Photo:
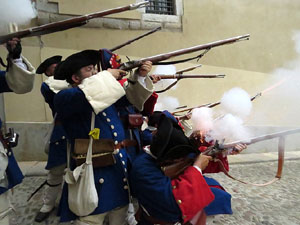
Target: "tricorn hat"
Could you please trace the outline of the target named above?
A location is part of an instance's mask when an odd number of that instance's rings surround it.
[[[53,56],[49,58],[48,58],[42,62],[39,66],[36,71],[37,74],[41,74],[45,73],[48,67],[53,64],[57,64],[57,63],[61,62],[62,56],[58,55],[54,55],[56,56]]]
[[[59,66],[59,68],[56,68],[54,74],[54,79],[63,80],[67,80],[70,84],[72,80],[71,78],[73,74],[74,74],[83,67],[90,65],[96,65],[100,60],[100,55],[99,51],[95,50],[86,50],[79,52],[72,55],[66,58]]]
[[[197,147],[193,145],[190,141],[188,137],[186,137],[181,127],[172,119],[162,113],[159,121],[157,129],[157,133],[154,135],[152,143],[150,147],[151,153],[156,157],[158,163],[162,163],[166,161],[177,159],[184,157],[191,153],[198,153]]]

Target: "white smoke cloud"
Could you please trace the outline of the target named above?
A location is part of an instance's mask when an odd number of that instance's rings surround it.
[[[221,106],[226,113],[230,113],[239,117],[244,118],[250,114],[252,108],[252,104],[250,95],[247,92],[240,88],[237,87],[232,89],[227,92],[225,92],[221,100]]]
[[[245,128],[244,122],[240,117],[233,115],[229,113],[225,114],[218,118],[214,118],[214,113],[212,108],[201,107],[203,108],[197,108],[192,111],[192,115],[191,119],[193,131],[198,130],[202,131],[206,136],[206,141],[210,142],[212,140],[217,140],[222,142],[224,139],[226,143],[228,142],[248,139],[251,135],[250,131],[246,126]]]
[[[221,104],[223,108],[223,114],[215,118],[214,108],[209,108],[203,107],[194,109],[192,112],[191,123],[192,121],[193,130],[199,130],[206,134],[206,141],[216,140],[228,142],[248,139],[251,135],[251,133],[244,123],[244,119],[249,115],[251,111],[252,105],[249,94],[240,88],[234,88],[224,94],[221,101]]]
[[[215,140],[223,141],[228,142],[242,140],[248,139],[251,135],[249,129],[245,127],[244,122],[242,119],[229,113],[225,115],[221,118],[214,121],[214,127],[212,131],[210,133],[211,138]]]
[[[260,89],[260,90],[264,90],[263,95],[260,99],[254,101],[258,101],[254,110],[254,114],[251,115],[251,120],[253,124],[266,125],[273,126],[274,124],[285,127],[292,127],[300,125],[299,115],[300,111],[299,101],[300,101],[300,40],[300,31],[296,31],[292,38],[293,42],[294,40],[295,50],[298,54],[296,58],[290,61],[286,62],[284,66],[276,69],[270,73]],[[261,106],[258,108],[257,106]]]
[[[179,108],[179,102],[177,98],[169,96],[159,96],[156,104],[154,110],[156,111],[160,111],[167,110],[171,112],[175,110],[178,106]]]
[[[176,73],[176,67],[173,65],[160,65],[156,67],[154,72],[152,73],[155,75],[172,75]],[[163,90],[175,81],[174,79],[163,79],[159,81],[155,84],[155,91]],[[176,84],[175,86],[171,88],[174,89],[176,88]]]
[[[11,23],[15,23],[18,25],[23,25],[29,23],[31,19],[35,18],[36,16],[36,11],[34,8],[32,1],[28,0],[1,0],[0,3],[0,13],[1,17],[0,28],[0,32],[1,34],[10,32],[8,30],[8,24]]]
[[[211,108],[203,107],[201,108],[199,108],[193,109],[192,114],[191,120],[193,129],[193,131],[197,131],[199,130],[204,132],[209,131],[213,129],[213,111]]]

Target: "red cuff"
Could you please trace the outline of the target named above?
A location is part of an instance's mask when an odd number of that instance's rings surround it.
[[[177,178],[171,181],[173,194],[176,201],[182,213],[182,218],[185,223],[190,220],[201,210],[214,200],[214,196],[202,175],[197,169],[191,166],[186,169],[184,173]]]
[[[142,114],[148,116],[152,115],[154,110],[154,108],[158,98],[158,96],[154,91],[151,96],[148,98],[144,104],[144,108]]]

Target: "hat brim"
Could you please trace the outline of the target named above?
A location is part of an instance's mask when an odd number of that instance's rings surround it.
[[[46,72],[47,68],[53,64],[59,64],[57,63],[61,62],[62,56],[58,55],[54,56],[53,56],[43,61],[39,66],[36,71],[37,74],[42,74]]]
[[[63,80],[67,80],[71,78],[71,76],[77,72],[83,67],[90,65],[96,65],[100,60],[100,55],[99,51],[95,50],[85,50],[78,53],[76,53],[70,56],[61,64],[59,69],[56,70],[54,75],[54,79]]]

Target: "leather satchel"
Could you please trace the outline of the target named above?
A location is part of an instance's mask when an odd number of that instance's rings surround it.
[[[136,128],[140,128],[142,126],[143,122],[143,118],[142,114],[129,114],[128,117],[128,127],[131,129]]]
[[[93,167],[96,168],[114,165],[116,162],[113,152],[114,152],[114,144],[113,140],[109,139],[101,139],[99,140],[93,140],[92,149],[92,159]],[[76,166],[78,166],[84,163],[86,159],[86,156],[89,143],[89,139],[75,139],[74,151],[72,157],[75,161],[76,162]]]

